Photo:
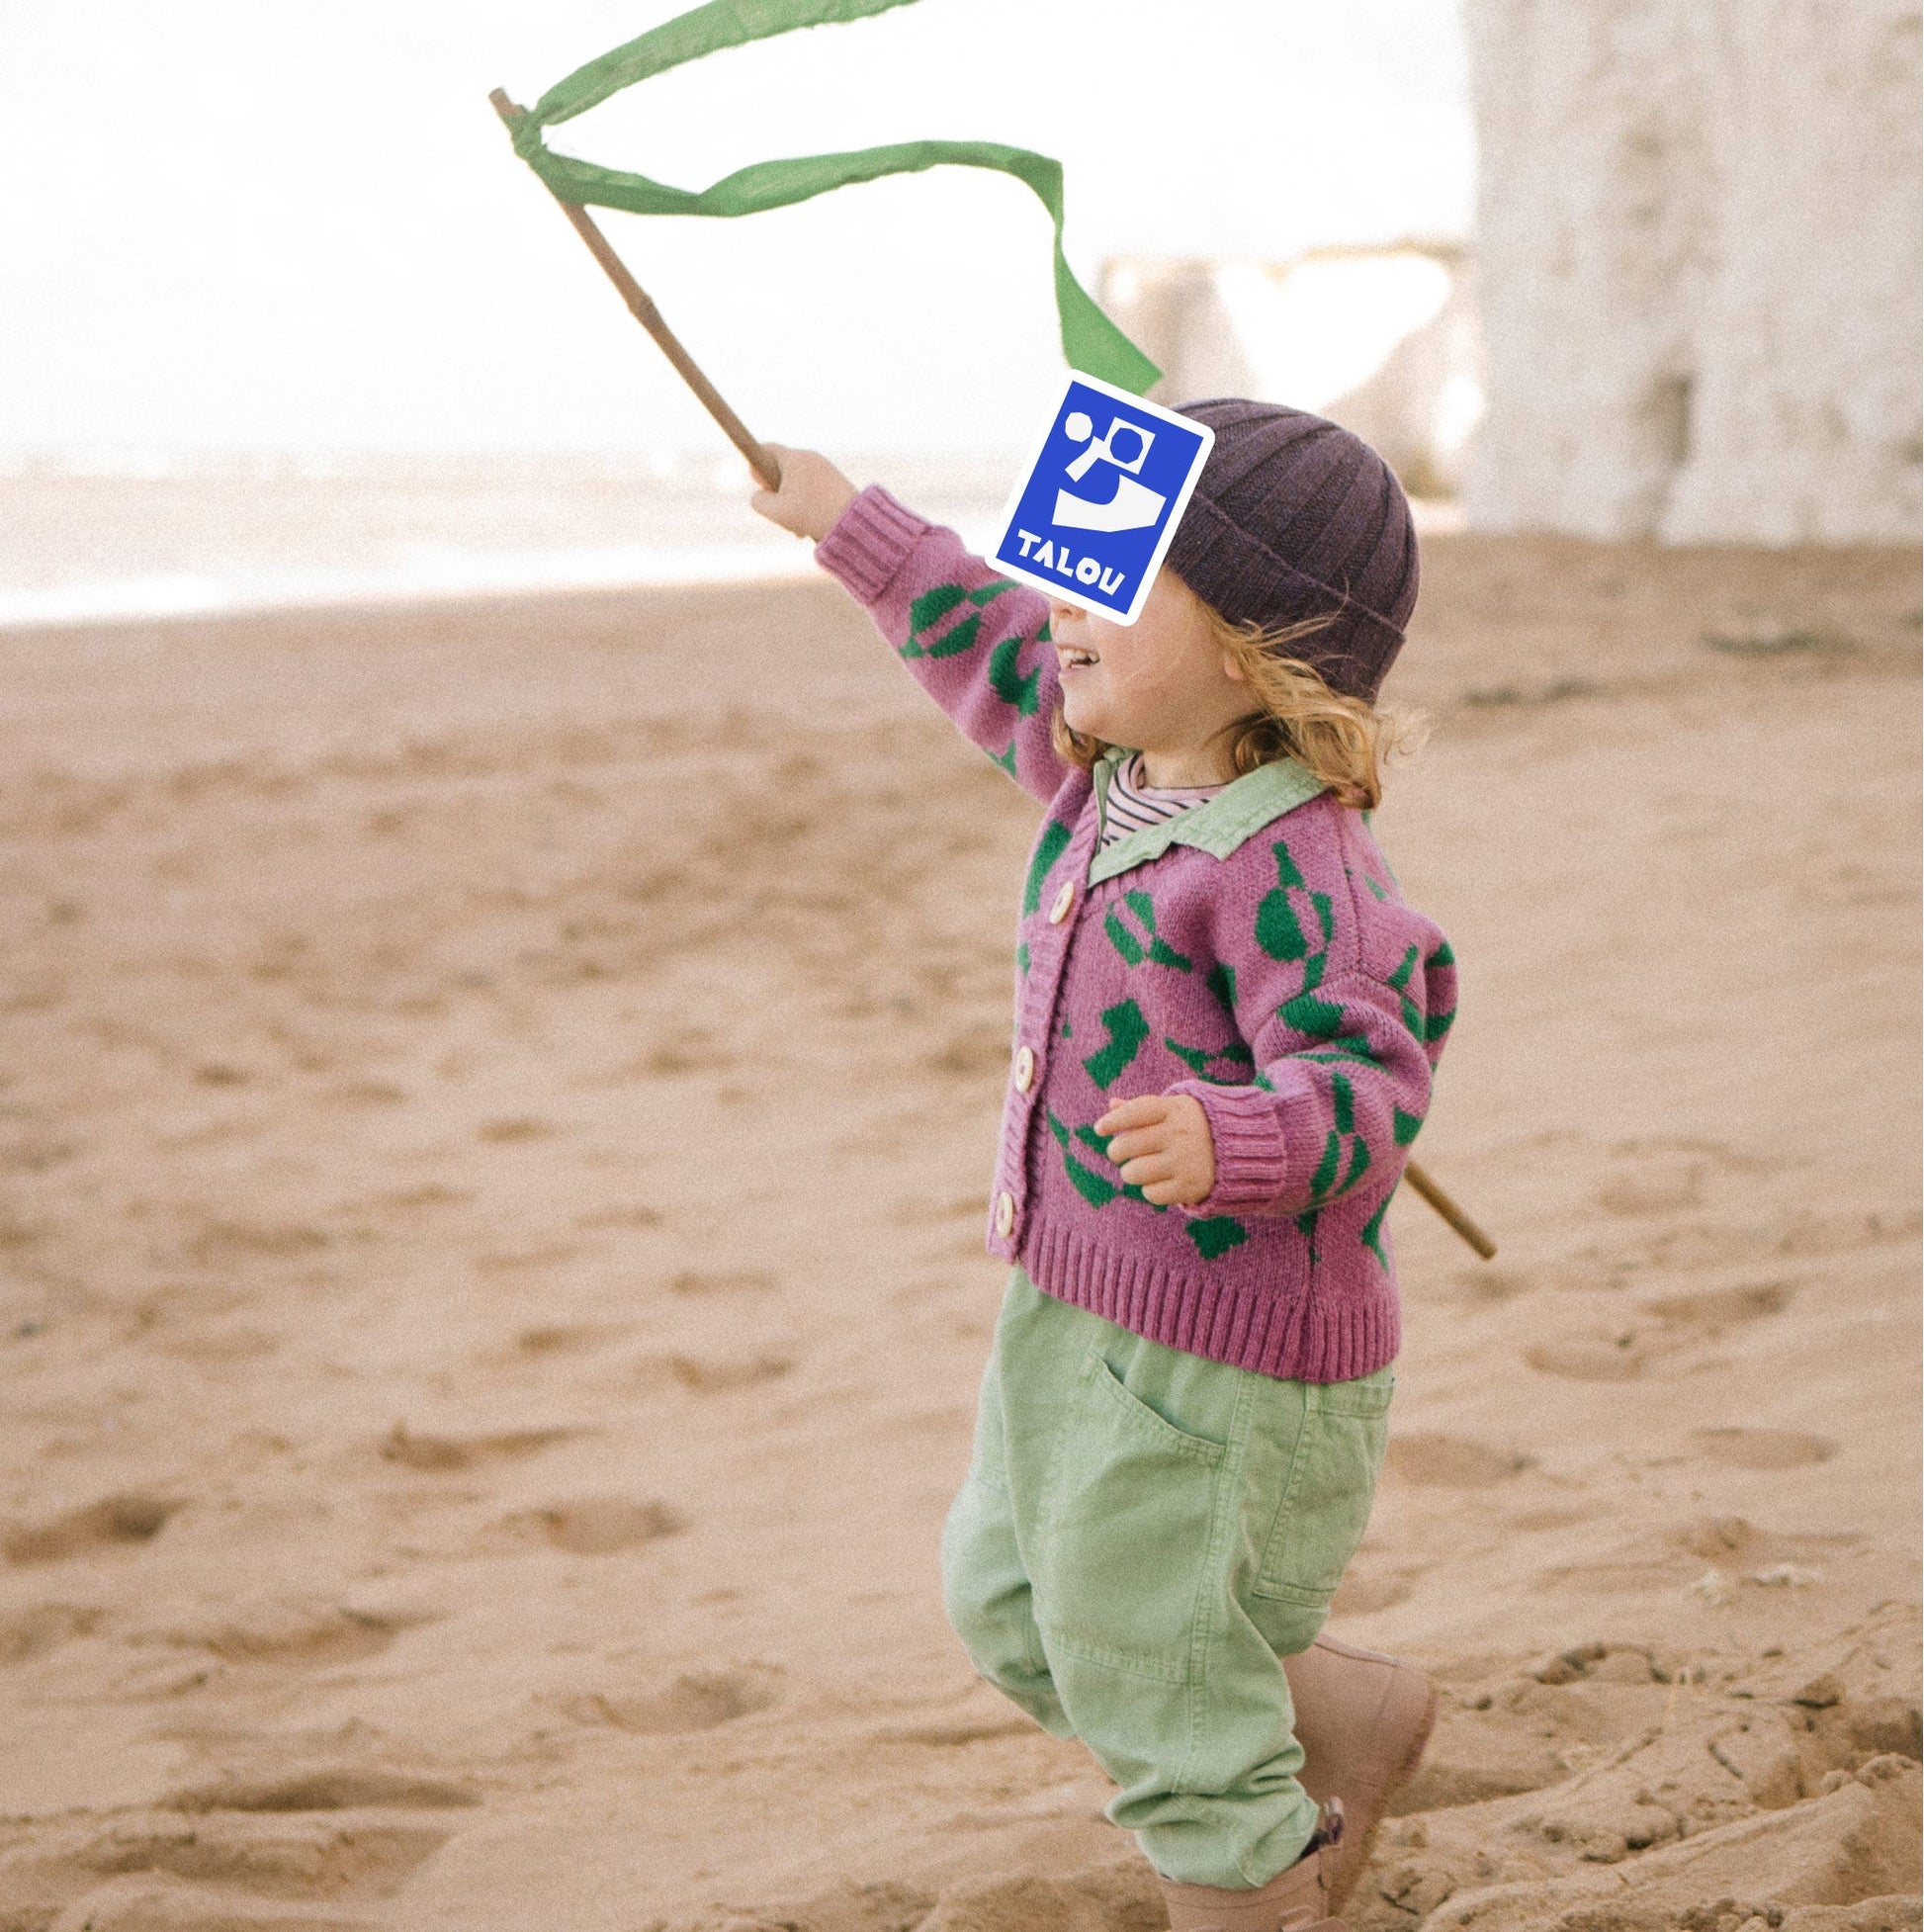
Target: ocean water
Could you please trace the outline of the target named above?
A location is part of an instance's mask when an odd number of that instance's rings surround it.
[[[684,465],[667,473],[632,460],[541,457],[329,461],[33,461],[0,468],[0,628],[88,624],[316,605],[465,596],[544,588],[663,584],[807,574],[814,569],[808,548],[750,511],[745,467],[733,458]],[[888,460],[847,466],[858,480],[884,482],[927,516],[958,526],[974,545],[988,543],[1017,464]]]

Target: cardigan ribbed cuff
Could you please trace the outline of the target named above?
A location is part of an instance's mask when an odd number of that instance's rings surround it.
[[[1184,1210],[1198,1216],[1272,1208],[1287,1177],[1284,1141],[1275,1116],[1275,1098],[1255,1088],[1229,1088],[1202,1081],[1184,1081],[1167,1091],[1193,1097],[1203,1107],[1213,1142],[1216,1177],[1211,1194]]]
[[[860,490],[815,550],[816,562],[839,580],[862,604],[872,604],[882,595],[918,540],[934,527],[910,510],[877,484]]]

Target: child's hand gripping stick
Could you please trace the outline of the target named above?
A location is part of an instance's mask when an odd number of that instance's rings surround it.
[[[754,492],[749,505],[759,514],[797,536],[819,544],[839,519],[857,493],[854,485],[831,461],[816,452],[773,445],[765,446],[778,467],[779,484]]]

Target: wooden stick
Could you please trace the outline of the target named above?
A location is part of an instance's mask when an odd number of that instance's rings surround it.
[[[1404,1176],[1412,1187],[1473,1251],[1486,1261],[1494,1258],[1497,1251],[1495,1244],[1419,1164],[1412,1160],[1405,1163]]]
[[[669,328],[653,301],[635,280],[584,207],[556,196],[557,202],[622,297],[631,313],[647,329],[686,383],[749,464],[759,481],[771,491],[780,488],[780,469],[772,454],[754,438]],[[511,132],[527,112],[512,102],[502,89],[491,90],[488,100]]]

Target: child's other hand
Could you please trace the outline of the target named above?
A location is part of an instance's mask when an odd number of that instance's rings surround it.
[[[1145,1199],[1158,1206],[1194,1204],[1204,1199],[1215,1186],[1215,1164],[1212,1138],[1205,1111],[1196,1099],[1186,1095],[1144,1096],[1113,1106],[1094,1123],[1096,1132],[1110,1136],[1107,1154],[1125,1184],[1141,1186]]]
[[[779,490],[756,489],[749,501],[755,511],[796,535],[821,543],[856,494],[855,486],[834,465],[819,453],[766,444],[781,471]]]

